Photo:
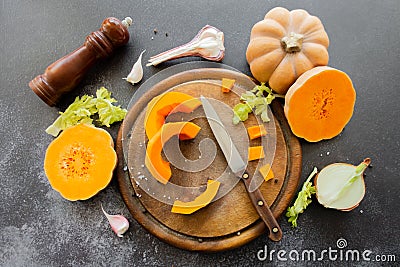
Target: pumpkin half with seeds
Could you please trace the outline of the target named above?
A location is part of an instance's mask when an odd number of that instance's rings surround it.
[[[113,146],[113,140],[110,134],[105,130],[90,125],[80,124],[66,129],[55,139],[50,144],[47,149],[44,162],[44,167],[45,173],[52,187],[62,195],[66,199],[71,201],[80,200],[85,200],[95,195],[109,184],[112,178],[117,162],[117,156]]]
[[[289,88],[302,73],[316,66],[324,66],[328,64],[329,57],[328,53],[329,39],[323,25],[318,17],[310,15],[307,11],[300,9],[290,11],[281,7],[276,7],[268,12],[263,20],[256,23],[252,28],[249,42],[246,53],[246,57],[249,64],[252,75],[260,82],[268,82],[271,89],[280,94],[285,94]]]
[[[325,139],[329,139],[334,137],[341,133],[345,126],[350,120],[352,116],[356,99],[356,92],[349,76],[344,72],[334,68],[326,66],[320,66],[303,73],[289,89],[285,97],[284,112],[292,131],[296,136],[301,137],[310,142],[316,142]]]

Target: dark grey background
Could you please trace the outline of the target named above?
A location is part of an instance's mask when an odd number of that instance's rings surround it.
[[[400,4],[399,0],[387,1],[241,1],[234,0],[208,1],[46,1],[40,0],[20,1],[2,0],[0,8],[1,76],[0,121],[0,173],[1,185],[0,204],[0,266],[118,266],[137,265],[176,266],[231,265],[250,266],[267,264],[276,265],[304,265],[308,262],[279,261],[275,255],[273,260],[261,262],[257,258],[257,252],[267,246],[268,250],[312,250],[337,249],[336,242],[339,238],[347,239],[347,249],[372,250],[371,257],[380,254],[393,254],[400,261],[399,238],[399,202],[399,130]],[[142,50],[146,49],[144,61],[150,56],[189,41],[203,25],[209,24],[220,28],[225,34],[226,56],[222,62],[250,75],[245,53],[252,25],[263,18],[266,12],[276,6],[283,6],[290,9],[303,8],[320,17],[330,38],[330,65],[348,73],[357,91],[357,100],[353,117],[341,135],[331,140],[317,143],[302,142],[303,152],[302,182],[315,166],[319,168],[334,162],[358,163],[369,156],[374,167],[367,170],[366,180],[367,194],[358,208],[348,213],[325,209],[314,201],[299,219],[299,227],[293,230],[283,217],[279,220],[285,234],[281,242],[272,243],[263,236],[238,249],[221,253],[207,254],[188,252],[170,246],[152,236],[133,220],[123,202],[115,179],[105,190],[89,200],[77,202],[65,201],[50,186],[42,168],[45,150],[53,138],[43,131],[58,116],[57,112],[65,109],[77,95],[94,94],[97,88],[104,86],[111,90],[122,106],[126,107],[139,85],[133,86],[122,80],[127,74]],[[90,72],[74,92],[64,98],[57,107],[48,107],[28,88],[28,82],[43,71],[52,62],[81,45],[87,34],[98,29],[102,21],[111,15],[121,19],[130,15],[135,22],[130,28],[131,38],[128,45],[118,51],[111,59],[101,62]],[[131,221],[131,227],[123,238],[115,237],[101,211],[100,202],[111,213],[122,213]],[[165,67],[194,59],[181,59],[156,67],[145,67],[144,81]],[[321,263],[334,265],[343,264],[369,265],[373,262],[341,262],[337,260]],[[115,138],[119,126],[118,123],[109,129]]]

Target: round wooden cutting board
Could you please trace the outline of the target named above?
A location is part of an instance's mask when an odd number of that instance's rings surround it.
[[[241,91],[252,89],[255,85],[251,79],[245,75],[235,71],[225,69],[201,68],[181,72],[164,79],[153,86],[132,105],[118,133],[116,148],[119,160],[117,171],[118,180],[122,196],[133,217],[148,231],[167,243],[187,250],[212,252],[230,249],[243,245],[265,232],[266,228],[253,207],[242,182],[230,173],[225,159],[217,144],[214,150],[201,150],[201,141],[205,139],[215,140],[201,107],[189,115],[177,115],[169,120],[190,120],[200,126],[201,130],[194,140],[180,141],[176,138],[175,142],[179,142],[179,150],[186,159],[195,165],[208,160],[207,166],[196,171],[180,166],[172,166],[172,176],[167,186],[157,182],[146,169],[144,159],[147,140],[144,129],[144,117],[148,102],[156,96],[167,91],[178,91],[197,97],[201,95],[219,102],[215,107],[243,158],[247,158],[247,146],[263,145],[266,156],[264,160],[249,162],[247,169],[255,176],[260,176],[257,168],[269,162],[275,177],[267,182],[262,180],[260,188],[275,217],[279,217],[284,212],[296,193],[301,171],[301,146],[288,127],[281,103],[274,101],[272,105],[271,121],[265,124],[268,136],[248,141],[246,127],[259,124],[255,116],[251,115],[245,124],[232,125],[232,109],[239,101]],[[204,190],[207,179],[218,179],[225,176],[227,183],[222,182],[219,192],[213,202],[190,215],[177,214],[170,212],[174,200],[191,201]],[[235,79],[235,89],[229,93],[221,93],[221,78]],[[174,190],[181,187],[191,189],[187,191]]]

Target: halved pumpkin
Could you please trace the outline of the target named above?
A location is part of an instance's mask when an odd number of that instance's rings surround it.
[[[171,113],[181,112],[190,113],[202,104],[200,100],[189,95],[184,93],[172,91],[164,93],[154,98],[148,103],[144,121],[145,128],[146,134],[149,140],[158,132],[161,127],[165,122],[165,118]]]
[[[186,214],[191,214],[200,209],[206,206],[213,200],[217,193],[220,185],[220,182],[215,180],[208,180],[206,190],[192,201],[188,202],[184,202],[177,200],[174,203],[172,207],[171,212],[175,213]]]
[[[84,124],[80,124],[66,129],[55,139],[51,142],[47,149],[44,162],[44,169],[51,186],[57,191],[66,199],[71,201],[80,200],[85,200],[95,195],[107,186],[111,180],[113,175],[113,171],[117,163],[117,156],[113,146],[113,140],[110,134],[106,131],[100,128]]]
[[[163,159],[161,153],[164,145],[171,137],[175,135],[179,135],[181,140],[194,139],[192,138],[196,137],[201,128],[195,124],[191,122],[169,122],[162,125],[160,129],[149,141],[146,149],[145,164],[147,168],[154,178],[156,178],[160,183],[166,184],[169,180],[172,174],[169,162]]]
[[[325,139],[329,139],[334,137],[341,133],[346,124],[349,122],[352,116],[356,99],[356,94],[351,80],[347,74],[334,68],[321,65],[303,73],[289,89],[285,97],[285,101],[284,112],[292,131],[296,136],[301,137],[310,142],[316,142]]]

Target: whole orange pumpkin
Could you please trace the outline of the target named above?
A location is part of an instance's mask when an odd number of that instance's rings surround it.
[[[318,17],[310,15],[307,11],[300,9],[290,11],[281,7],[276,7],[268,12],[263,20],[256,23],[252,28],[249,42],[246,53],[247,62],[249,63],[251,72],[255,78],[260,82],[268,82],[270,87],[276,92],[280,94],[285,94],[289,88],[301,74],[316,66],[324,66],[328,64],[329,57],[327,49],[329,45],[329,39],[323,25]]]

